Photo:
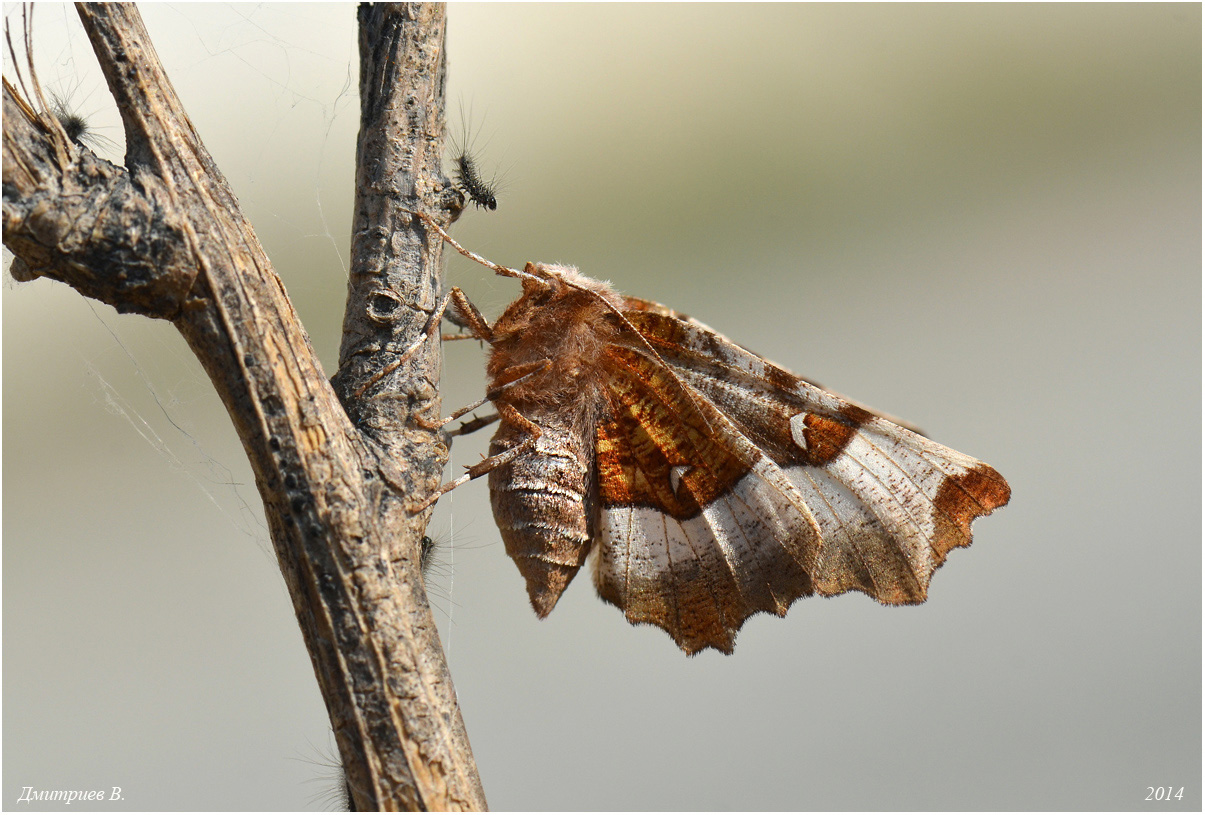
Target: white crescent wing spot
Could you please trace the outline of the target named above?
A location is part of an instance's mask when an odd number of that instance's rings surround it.
[[[805,432],[806,428],[804,421],[808,415],[806,411],[791,417],[789,424],[792,438],[798,447],[806,451],[808,448]]]
[[[677,495],[682,477],[692,469],[691,466],[683,465],[677,465],[670,468],[670,477],[671,487],[675,495]]]

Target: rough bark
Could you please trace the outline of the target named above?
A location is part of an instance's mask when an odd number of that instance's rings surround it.
[[[447,453],[443,437],[414,425],[413,417],[438,415],[439,349],[428,347],[400,366],[397,355],[420,334],[437,299],[441,246],[402,211],[411,208],[456,210],[459,202],[440,170],[444,68],[444,7],[422,3],[361,8],[362,114],[353,258],[340,371],[329,385],[286,293],[229,187],[196,133],[160,64],[134,5],[82,3],[77,7],[125,123],[126,167],[116,167],[72,143],[51,115],[37,111],[5,81],[3,92],[3,242],[15,253],[14,278],[54,278],[120,310],[171,320],[200,359],[227,407],[253,468],[278,558],[335,731],[356,809],[484,809],[485,801],[419,572],[419,543],[427,517],[408,513],[407,505],[436,487]],[[369,389],[362,385],[393,361],[396,368]]]

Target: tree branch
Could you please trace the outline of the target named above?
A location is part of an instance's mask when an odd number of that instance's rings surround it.
[[[438,209],[447,197],[438,159],[442,131],[444,11],[433,3],[361,9],[363,111],[353,261],[337,395],[325,377],[283,287],[231,191],[191,124],[155,53],[134,5],[81,3],[77,8],[123,118],[127,143],[126,168],[115,167],[69,141],[51,114],[35,110],[4,82],[3,205],[4,242],[18,256],[14,278],[52,277],[124,311],[172,320],[208,372],[229,413],[253,467],[278,559],[327,705],[357,809],[481,809],[486,805],[419,572],[418,544],[426,518],[407,513],[407,500],[435,488],[447,453],[441,437],[411,426],[414,413],[438,413],[438,349],[425,349],[357,401],[358,384],[421,333],[437,295],[440,246],[409,224],[398,207]]]

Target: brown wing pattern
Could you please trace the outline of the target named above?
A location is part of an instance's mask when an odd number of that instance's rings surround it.
[[[761,610],[782,614],[793,599],[815,592],[829,596],[856,589],[890,604],[923,602],[931,575],[953,547],[970,545],[972,521],[1009,501],[1009,485],[989,466],[929,440],[799,378],[732,343],[705,326],[651,302],[625,298],[625,316],[657,353],[658,361],[635,336],[614,349],[610,396],[613,419],[598,431],[601,519],[598,529],[595,580],[602,596],[625,610],[630,620],[656,623],[667,630],[688,654],[708,646],[730,652],[736,630],[751,613]]]
[[[795,598],[811,592],[805,544],[818,539],[817,526],[787,481],[767,472],[770,462],[705,400],[695,399],[665,367],[631,348],[609,348],[609,420],[601,423],[597,431],[596,458],[601,525],[595,563],[595,583],[601,596],[623,609],[630,621],[654,623],[664,628],[690,654],[708,645],[730,653],[736,631],[747,617],[759,610],[782,614]]]

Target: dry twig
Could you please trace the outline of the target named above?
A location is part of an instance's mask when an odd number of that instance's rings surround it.
[[[360,7],[362,113],[351,273],[339,373],[328,383],[280,280],[172,88],[134,5],[79,3],[78,10],[125,124],[126,167],[114,166],[69,140],[44,103],[37,109],[5,80],[3,91],[4,244],[16,255],[15,279],[53,278],[120,310],[172,321],[206,368],[226,406],[253,467],[280,565],[326,701],[357,809],[483,809],[485,802],[435,627],[419,577],[419,545],[427,519],[405,511],[410,499],[435,489],[448,452],[443,438],[414,424],[412,416],[438,416],[439,355],[434,344],[392,371],[378,386],[353,399],[360,383],[384,367],[421,332],[437,300],[442,244],[403,211],[419,208],[448,217],[462,202],[440,170],[444,99],[444,7],[425,3]]]

